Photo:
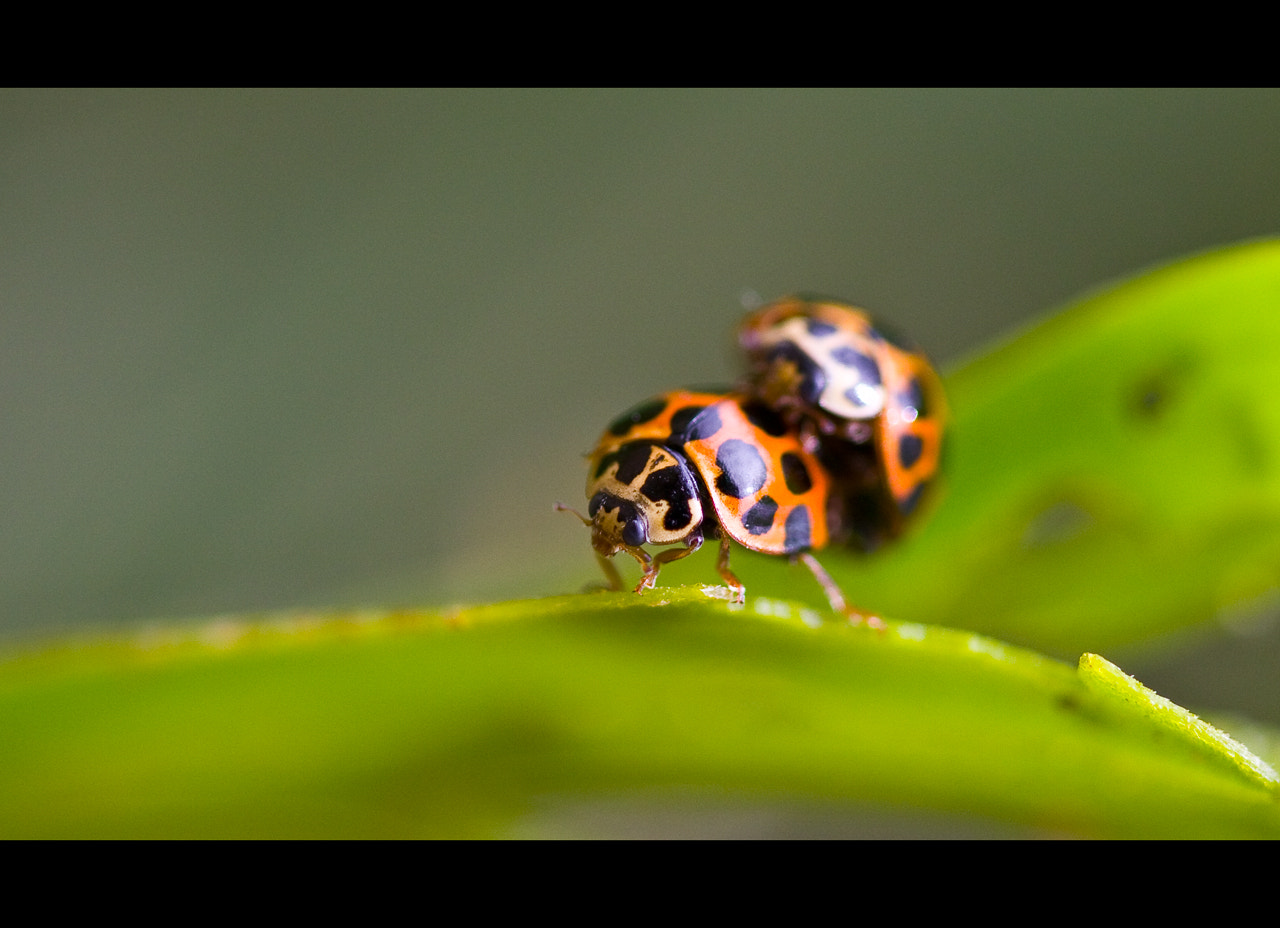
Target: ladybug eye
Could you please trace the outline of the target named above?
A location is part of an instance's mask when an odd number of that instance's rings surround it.
[[[624,524],[621,535],[623,543],[630,547],[637,547],[647,543],[647,529],[643,519],[638,515]]]

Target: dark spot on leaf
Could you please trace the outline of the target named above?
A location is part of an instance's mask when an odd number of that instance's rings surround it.
[[[1080,536],[1095,524],[1095,518],[1086,508],[1074,500],[1062,499],[1040,509],[1032,518],[1023,533],[1021,541],[1023,549],[1036,549],[1069,542]]]
[[[1150,369],[1131,384],[1125,399],[1125,411],[1131,417],[1141,422],[1154,423],[1165,417],[1184,393],[1194,366],[1191,355],[1184,353]]]

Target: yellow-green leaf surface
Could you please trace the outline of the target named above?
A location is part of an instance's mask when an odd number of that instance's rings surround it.
[[[743,802],[841,815],[900,808],[1054,836],[1280,837],[1280,792],[1273,769],[1224,734],[1151,692],[1094,653],[1196,622],[1274,589],[1280,572],[1280,406],[1270,398],[1280,367],[1280,244],[1262,243],[1221,251],[1165,268],[1087,300],[948,375],[953,420],[944,489],[932,518],[896,549],[863,561],[824,551],[823,561],[859,604],[889,619],[885,632],[834,621],[807,575],[777,558],[733,556],[748,589],[747,607],[735,610],[693,586],[634,594],[591,594],[418,614],[262,618],[179,624],[102,639],[15,650],[0,659],[0,836],[502,836],[617,833],[608,826],[567,828],[556,812],[586,804]],[[664,568],[664,583],[715,562],[709,554]],[[1069,664],[942,624],[980,630],[1069,659]]]
[[[10,659],[0,678],[0,727],[6,742],[0,773],[0,822],[5,836],[501,836],[539,834],[537,812],[574,799],[680,796],[822,805],[838,812],[870,801],[991,819],[1052,835],[1280,837],[1280,785],[1273,770],[1226,737],[1094,658],[1084,670],[968,633],[894,622],[882,633],[760,597],[738,611],[688,588],[656,595],[596,594],[477,608],[456,613],[212,623]]]

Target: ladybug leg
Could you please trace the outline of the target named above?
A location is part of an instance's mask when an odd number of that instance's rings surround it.
[[[645,589],[649,589],[653,587],[660,569],[662,565],[688,556],[698,550],[703,542],[701,536],[695,536],[688,541],[686,547],[666,549],[655,556],[645,567],[645,574],[635,592],[640,593]]]
[[[843,615],[853,624],[866,623],[869,627],[883,631],[886,627],[884,621],[877,616],[866,614],[849,607],[842,592],[837,584],[813,556],[808,551],[798,555],[798,559],[809,569],[822,587],[833,610],[839,614]]]
[[[596,549],[597,560],[606,578],[607,588],[614,591],[622,591],[624,587],[621,577],[613,561]],[[554,506],[555,510],[569,512],[590,528],[593,524],[592,520],[585,517],[574,509],[557,501]],[[584,593],[599,588],[594,584],[588,584],[584,589]],[[647,567],[647,561],[641,560],[642,566]]]
[[[729,567],[730,547],[730,541],[727,534],[721,536],[720,550],[717,562],[717,570],[734,594],[731,602],[739,604],[745,602],[745,587],[742,583],[731,571]]]
[[[634,592],[640,595],[644,590],[653,588],[658,574],[660,565],[645,551],[641,548],[628,548],[627,551],[639,561],[644,572],[642,577]]]
[[[623,590],[624,586],[619,571],[611,559],[606,557],[598,552],[595,553],[602,570],[606,577],[609,590],[619,591]]]

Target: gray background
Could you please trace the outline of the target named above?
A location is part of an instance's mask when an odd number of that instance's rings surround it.
[[[582,528],[550,504],[582,501],[582,457],[605,423],[632,403],[672,386],[730,380],[737,370],[729,336],[744,290],[771,297],[802,288],[845,296],[890,317],[946,365],[1021,322],[1107,280],[1192,251],[1280,230],[1280,94],[1274,91],[586,90],[0,90],[0,638],[73,625],[287,607],[443,602],[569,591],[596,576]]]

